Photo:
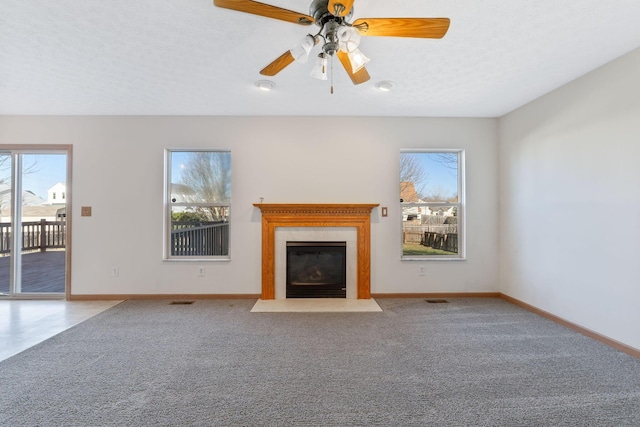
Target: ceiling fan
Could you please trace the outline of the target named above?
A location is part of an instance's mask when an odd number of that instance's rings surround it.
[[[361,36],[381,36],[423,38],[442,38],[446,33],[450,24],[449,18],[361,18],[351,22],[354,0],[312,0],[308,15],[252,0],[214,0],[215,6],[281,20],[305,26],[315,23],[320,28],[317,33],[306,35],[304,39],[291,49],[285,52],[259,72],[266,76],[274,76],[295,61],[306,62],[312,47],[321,43],[321,51],[311,72],[311,76],[323,80],[327,80],[327,60],[335,55],[340,61],[353,83],[357,85],[368,81],[370,77],[365,67],[369,60],[358,48]]]

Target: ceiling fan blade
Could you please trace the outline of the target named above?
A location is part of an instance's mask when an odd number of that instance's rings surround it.
[[[352,71],[352,66],[347,53],[339,50],[336,54],[337,55],[345,70],[351,79],[354,84],[357,85],[369,81],[370,77],[367,71],[364,67],[354,74]]]
[[[309,25],[314,22],[314,18],[305,14],[300,13],[275,6],[250,0],[214,0],[214,5],[218,7],[230,9],[238,11],[286,21],[302,25]]]
[[[450,18],[363,18],[355,20],[353,25],[359,32],[362,36],[383,36],[402,37],[425,38],[442,38],[446,33],[450,24]]]
[[[294,62],[294,58],[291,54],[289,50],[288,50],[280,56],[260,71],[260,74],[267,76],[274,76],[285,68],[293,62]]]
[[[344,17],[351,11],[353,4],[354,0],[329,0],[327,9],[332,15],[337,16]]]

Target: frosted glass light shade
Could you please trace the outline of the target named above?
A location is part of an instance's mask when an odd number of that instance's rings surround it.
[[[324,53],[320,53],[317,58],[313,68],[310,74],[311,77],[321,80],[327,80],[327,59]]]
[[[308,35],[290,50],[291,55],[293,56],[294,60],[301,63],[305,63],[307,61],[309,54],[311,50],[315,44],[315,40],[312,35]]]
[[[339,48],[343,51],[349,53],[357,50],[361,40],[361,35],[355,28],[346,26],[341,26],[338,30]]]
[[[358,48],[353,51],[348,53],[349,60],[352,66],[352,72],[355,73],[364,67],[371,60],[363,54]]]

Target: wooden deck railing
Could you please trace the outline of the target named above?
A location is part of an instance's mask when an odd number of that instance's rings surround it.
[[[43,219],[39,221],[25,222],[21,224],[22,251],[32,251],[36,250],[44,252],[48,249],[59,248],[66,248],[66,221],[48,221]],[[6,254],[10,252],[11,248],[11,223],[0,223],[0,254]]]
[[[194,222],[172,222],[171,241],[171,256],[205,256],[228,255],[229,241],[229,226],[228,222],[218,223]]]
[[[172,226],[171,239],[171,254],[181,256],[205,256],[228,255],[229,241],[229,226],[228,222],[220,223],[186,222],[174,222]],[[23,222],[21,226],[22,251],[39,251],[44,252],[48,249],[61,248],[66,248],[66,222],[62,221],[43,221]],[[8,254],[11,250],[11,242],[12,234],[11,223],[0,223],[0,254]]]

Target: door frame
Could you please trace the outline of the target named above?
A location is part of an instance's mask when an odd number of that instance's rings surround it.
[[[73,144],[0,144],[0,151],[5,151],[13,153],[17,151],[23,154],[47,154],[47,152],[65,152],[67,157],[66,168],[66,192],[65,196],[66,202],[66,226],[65,269],[65,285],[64,300],[70,300],[72,293],[71,289],[72,243],[72,220],[73,216],[72,201],[73,196],[72,185]],[[46,295],[42,294],[37,294],[37,299],[48,299]],[[33,299],[35,295],[26,295],[21,298],[26,298]],[[20,295],[11,297],[14,299],[21,299]],[[58,297],[59,293],[54,296]]]

